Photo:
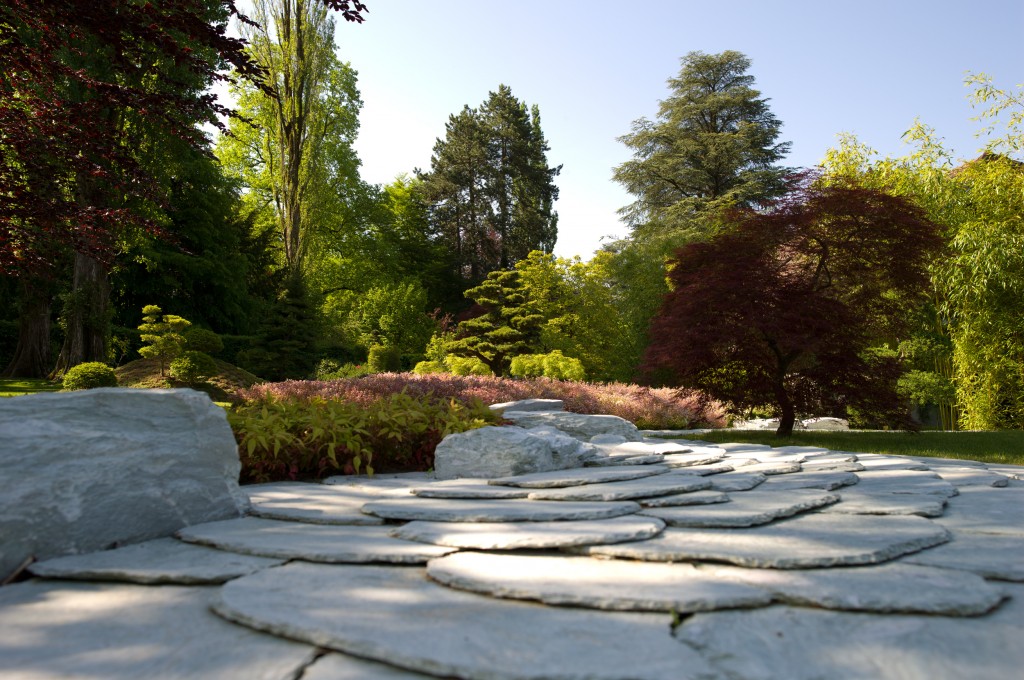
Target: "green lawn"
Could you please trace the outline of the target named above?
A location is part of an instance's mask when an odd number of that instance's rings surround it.
[[[0,397],[8,397],[39,392],[46,392],[61,390],[61,384],[52,382],[42,379],[0,379]]]
[[[927,431],[918,433],[896,432],[796,432],[789,438],[777,438],[773,431],[747,431],[729,429],[698,435],[686,435],[687,439],[698,439],[716,443],[735,442],[766,444],[773,446],[797,445],[819,446],[833,450],[856,452],[936,457],[973,460],[996,464],[1024,465],[1024,431],[949,432]]]

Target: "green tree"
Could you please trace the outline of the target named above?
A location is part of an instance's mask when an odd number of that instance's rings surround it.
[[[362,298],[359,308],[361,341],[368,348],[378,345],[393,348],[400,353],[421,354],[435,329],[435,324],[425,311],[427,300],[426,292],[417,281],[409,281],[404,283],[371,288]]]
[[[725,206],[754,207],[782,194],[788,169],[777,165],[789,150],[789,144],[778,142],[781,124],[754,86],[754,77],[747,73],[751,60],[735,50],[713,55],[694,51],[683,57],[680,75],[668,80],[671,95],[661,102],[656,122],[645,118],[634,121],[631,132],[619,138],[633,153],[633,158],[616,168],[613,177],[637,198],[633,203],[620,211],[638,238],[678,230],[698,237],[712,234],[715,228],[699,219]]]
[[[191,322],[177,315],[163,315],[161,307],[154,305],[148,305],[143,308],[143,323],[138,326],[141,340],[145,343],[150,343],[139,348],[139,354],[145,358],[157,359],[160,364],[161,377],[165,377],[165,370],[168,364],[181,354],[184,350],[186,342],[183,332],[190,326]]]

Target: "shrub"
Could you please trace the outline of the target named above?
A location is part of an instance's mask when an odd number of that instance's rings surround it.
[[[474,357],[462,357],[450,355],[445,358],[444,362],[451,374],[459,376],[493,376],[492,371],[480,360]]]
[[[364,364],[358,364],[346,363],[342,364],[335,359],[325,358],[318,363],[315,373],[316,380],[334,380],[338,379],[356,377],[369,374],[369,368]]]
[[[511,360],[510,374],[515,377],[546,377],[557,380],[563,380],[584,381],[585,373],[582,363],[576,358],[564,356],[558,349],[546,354],[519,355]]]
[[[498,422],[498,417],[478,400],[466,404],[457,400],[401,392],[371,399],[362,404],[341,399],[264,398],[251,401],[229,413],[229,420],[235,432],[242,464],[242,483],[321,478],[338,472],[350,474],[416,470],[429,470],[433,465],[434,449],[444,436]]]
[[[220,353],[224,348],[224,344],[220,336],[216,333],[207,329],[191,326],[185,330],[182,334],[185,340],[185,345],[186,349],[211,355]]]
[[[444,373],[448,372],[444,364],[438,361],[421,361],[416,364],[412,371],[413,374],[422,375]]]
[[[68,370],[63,378],[63,390],[68,391],[106,387],[117,387],[117,376],[112,368],[100,362],[86,362],[75,366]]]
[[[367,362],[367,366],[370,372],[375,373],[396,372],[401,370],[401,352],[397,347],[381,345],[373,345],[369,350]]]
[[[174,315],[162,315],[161,307],[154,305],[145,305],[143,309],[143,323],[138,326],[141,341],[149,344],[140,348],[137,353],[146,358],[154,358],[159,360],[162,378],[165,374],[165,368],[167,364],[179,355],[183,351],[185,340],[182,334],[192,323],[181,317]]]
[[[185,351],[171,362],[169,369],[171,377],[190,385],[200,384],[219,371],[213,358],[203,352],[193,351]]]

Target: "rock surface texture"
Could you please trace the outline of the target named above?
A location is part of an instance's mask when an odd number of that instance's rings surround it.
[[[547,679],[904,679],[1016,678],[1024,664],[1024,529],[1024,468],[926,458],[890,457],[824,449],[652,441],[599,417],[588,434],[576,418],[542,402],[521,419],[526,427],[494,428],[537,448],[555,468],[516,468],[509,452],[465,448],[464,459],[480,477],[444,479],[425,473],[330,478],[323,484],[285,483],[245,486],[255,517],[189,521],[171,538],[42,561],[29,567],[37,578],[0,587],[0,676],[36,680],[170,678],[341,679],[382,678]],[[72,523],[86,512],[61,494],[80,483],[58,469],[37,492]],[[114,477],[129,498],[137,495],[135,478]],[[245,504],[227,491],[232,515]]]

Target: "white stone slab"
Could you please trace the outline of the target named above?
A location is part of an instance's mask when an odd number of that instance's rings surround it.
[[[40,577],[80,580],[117,581],[144,584],[180,584],[184,585],[217,584],[269,567],[281,564],[282,560],[227,552],[188,544],[172,538],[165,538],[100,552],[52,559],[30,565],[29,572]]]
[[[951,537],[948,531],[931,521],[920,517],[829,515],[810,513],[768,525],[739,529],[672,528],[651,539],[635,543],[577,548],[571,551],[583,554],[654,561],[720,561],[747,567],[791,569],[875,564],[946,542]]]
[[[638,479],[666,473],[670,470],[663,466],[630,466],[623,468],[604,469],[583,468],[528,474],[490,479],[489,484],[537,489],[544,488],[555,488]]]
[[[488,407],[495,411],[519,411],[523,412],[532,411],[562,411],[564,408],[564,401],[559,399],[525,399],[521,400],[493,404]]]
[[[834,490],[847,486],[859,484],[859,478],[857,474],[850,472],[831,472],[827,471],[819,472],[810,471],[786,475],[782,477],[774,477],[768,480],[768,487],[777,492],[783,492],[795,489],[811,489]]]
[[[533,412],[504,410],[503,417],[521,427],[528,428],[540,426],[551,426],[584,441],[589,441],[594,435],[607,434],[620,435],[628,441],[642,441],[642,436],[633,424],[619,417],[611,415],[592,415],[564,412]]]
[[[689,493],[679,494],[642,499],[638,501],[643,507],[668,507],[698,505],[721,503],[727,502],[731,499],[726,493],[714,491],[698,491]]]
[[[1006,487],[1009,480],[1007,476],[988,470],[984,470],[974,467],[964,467],[960,468],[948,466],[943,466],[935,470],[941,478],[957,487],[972,486]]]
[[[522,499],[447,499],[416,498],[372,502],[364,505],[364,511],[391,520],[418,520],[438,522],[516,522],[582,520],[595,520],[632,514],[640,509],[639,505],[631,501],[608,502],[585,502],[537,501]]]
[[[354,486],[315,484],[291,482],[282,482],[241,487],[253,503],[251,514],[263,518],[326,524],[371,525],[384,524],[383,520],[363,514],[360,509],[364,503],[381,497],[379,492]]]
[[[985,617],[964,618],[917,615],[893,615],[881,618],[877,615],[780,606],[748,611],[706,613],[693,616],[675,631],[678,639],[697,649],[714,665],[719,676],[749,680],[814,680],[848,678],[883,680],[962,680],[966,678],[1006,679],[1019,677],[1024,666],[1024,645],[1020,645],[1020,633],[1024,620],[1024,587],[1014,586],[1012,599]]]
[[[301,680],[414,680],[431,678],[435,677],[384,664],[339,653],[328,653],[318,659],[310,666],[306,668],[301,676]]]
[[[674,468],[683,467],[706,466],[718,463],[725,458],[725,454],[721,452],[717,453],[697,452],[690,453],[668,454],[664,456],[663,464]]]
[[[987,578],[1009,581],[1024,582],[1024,542],[1019,537],[1006,535],[953,532],[953,539],[948,543],[907,556],[901,560],[911,564],[928,565],[969,571]]]
[[[768,605],[773,598],[768,590],[743,583],[736,579],[701,570],[690,564],[647,563],[621,560],[598,560],[587,557],[530,556],[465,552],[434,560],[428,564],[427,573],[430,578],[447,586],[507,599],[535,600],[551,605],[565,605],[598,609],[634,611],[656,611],[684,613],[739,607],[756,607]]]
[[[1024,466],[999,465],[987,464],[989,470],[1005,476],[1012,480],[1024,481]]]
[[[841,567],[799,570],[757,569],[702,564],[701,569],[721,579],[733,579],[770,591],[778,601],[788,604],[820,607],[833,610],[856,611],[917,613],[953,616],[977,616],[991,611],[1006,598],[1002,588],[988,583],[981,577],[965,571],[911,565],[899,561],[867,567]]]
[[[797,454],[806,456],[815,455],[826,454],[830,453],[829,449],[815,446],[805,446],[791,445],[789,446],[773,447],[772,451],[778,454],[788,455]]]
[[[986,464],[978,461],[963,459],[956,459],[937,457],[911,456],[905,456],[909,459],[926,465],[931,469],[936,469],[943,466],[958,467],[962,467],[966,466],[970,467],[987,468]]]
[[[590,459],[585,462],[585,466],[590,467],[603,467],[616,466],[639,465],[649,465],[662,463],[664,460],[664,454],[651,454],[647,455],[616,455],[598,456]]]
[[[965,487],[956,498],[949,499],[946,511],[940,521],[943,525],[959,532],[984,533],[1009,535],[1024,539],[1024,489],[1014,488]]]
[[[721,443],[715,445],[730,453],[749,450],[752,451],[769,451],[773,448],[769,445],[749,443]]]
[[[840,498],[834,494],[816,490],[801,489],[780,493],[771,493],[756,491],[732,494],[730,502],[695,506],[646,508],[641,511],[642,515],[657,517],[672,526],[681,527],[746,527],[759,525],[837,502]]]
[[[673,471],[682,474],[688,474],[705,476],[722,474],[735,471],[734,465],[723,462],[708,464],[699,464],[680,466],[674,466],[669,464]]]
[[[863,454],[858,454],[858,461],[869,471],[901,470],[922,471],[930,471],[930,468],[918,461],[906,457],[892,456],[888,456],[876,454]]]
[[[489,680],[588,678],[595,680],[678,680],[713,677],[713,672],[697,654],[670,637],[668,616],[656,614],[597,612],[575,608],[540,607],[535,604],[494,599],[448,588],[426,580],[423,569],[329,566],[294,563],[230,582],[221,589],[221,601],[214,608],[220,615],[243,624],[359,656],[434,675]]]
[[[803,471],[810,472],[857,472],[866,470],[865,466],[855,461],[844,461],[836,459],[832,459],[816,460],[812,459],[802,463]]]
[[[613,447],[608,453],[611,455],[627,455],[676,454],[688,453],[692,449],[681,444],[673,442],[651,442],[642,441],[638,442],[624,442]]]
[[[760,473],[767,476],[782,475],[800,472],[802,468],[800,463],[782,461],[762,462],[756,461],[749,464],[738,467],[738,471],[746,474],[755,473]]]
[[[876,471],[869,468],[866,472],[858,473],[859,478],[858,489],[866,493],[928,494],[940,495],[947,498],[957,495],[957,488],[932,471],[892,470],[886,470]]]
[[[942,496],[933,494],[872,494],[860,492],[855,486],[842,488],[838,492],[842,501],[821,510],[825,513],[874,515],[919,515],[925,517],[939,517],[943,515],[947,500]]]
[[[308,645],[291,642],[228,623],[209,612],[209,604],[219,589],[207,587],[151,586],[52,581],[29,581],[0,588],[0,677],[12,680],[133,680],[156,678],[163,680],[194,680],[198,678],[216,678],[220,680],[281,680],[294,677],[314,658],[318,650]]]
[[[673,494],[679,494],[708,489],[711,485],[711,481],[703,477],[691,475],[664,474],[642,479],[540,490],[531,492],[528,498],[536,500],[583,501],[608,501],[642,499]]]
[[[243,554],[331,563],[368,563],[421,564],[434,557],[449,553],[451,549],[395,539],[389,535],[390,527],[380,526],[321,525],[271,520],[250,517],[200,525],[179,531],[178,536],[185,541]]]
[[[758,472],[753,472],[749,473],[743,472],[743,468],[738,468],[737,471],[718,475],[712,478],[712,489],[720,491],[743,491],[752,489],[762,484],[767,480],[767,476]]]
[[[458,479],[435,482],[429,485],[414,487],[411,491],[414,496],[425,498],[475,499],[527,498],[529,490],[512,487],[502,487],[488,484],[486,479]]]
[[[549,549],[582,545],[605,544],[642,540],[655,536],[664,530],[665,524],[659,519],[627,516],[593,521],[512,522],[490,523],[411,522],[391,531],[392,536],[402,539],[458,548],[485,550]]]
[[[412,473],[377,474],[372,477],[360,475],[338,475],[325,478],[321,483],[327,485],[335,485],[347,487],[366,492],[371,492],[386,496],[409,494],[410,489],[420,485],[437,481],[437,477],[433,473],[421,472],[410,472]]]

